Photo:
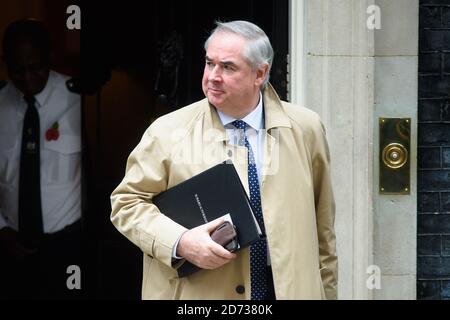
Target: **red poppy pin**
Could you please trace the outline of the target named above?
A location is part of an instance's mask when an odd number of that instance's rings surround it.
[[[58,129],[59,125],[57,121],[52,125],[52,127],[47,130],[45,134],[45,137],[47,141],[56,140],[59,138],[59,131]]]

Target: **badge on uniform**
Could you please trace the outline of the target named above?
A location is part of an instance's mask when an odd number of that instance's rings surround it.
[[[45,137],[47,141],[58,140],[59,136],[59,125],[58,121],[57,121],[53,123],[52,127],[47,130],[45,134]]]

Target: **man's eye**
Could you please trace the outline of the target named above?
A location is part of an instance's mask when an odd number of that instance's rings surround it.
[[[206,65],[208,66],[212,66],[214,64],[210,61],[206,61]]]
[[[225,65],[224,68],[226,70],[231,71],[235,69],[233,67],[229,65]]]

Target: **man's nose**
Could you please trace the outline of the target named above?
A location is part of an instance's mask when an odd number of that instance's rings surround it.
[[[216,82],[221,80],[220,70],[218,65],[217,65],[210,71],[208,79],[210,81],[214,81]]]

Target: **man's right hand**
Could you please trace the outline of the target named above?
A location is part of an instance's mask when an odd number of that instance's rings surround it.
[[[0,230],[0,247],[10,256],[14,259],[19,260],[25,259],[26,257],[30,256],[35,253],[36,253],[36,249],[30,249],[26,248],[19,242],[18,237],[18,232],[13,229],[9,227],[5,227]]]
[[[216,269],[236,258],[236,254],[230,252],[211,239],[210,235],[218,226],[224,222],[224,218],[219,218],[208,223],[186,231],[181,237],[177,249],[177,255],[182,257],[201,268],[206,269]]]

